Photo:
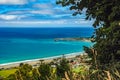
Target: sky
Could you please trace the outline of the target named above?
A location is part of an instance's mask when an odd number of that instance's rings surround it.
[[[94,21],[91,21],[85,20],[85,12],[84,10],[82,15],[72,16],[72,13],[75,11],[71,11],[70,12],[69,7],[62,7],[61,5],[57,5],[56,2],[56,0],[0,0],[0,27],[91,27],[93,22]]]

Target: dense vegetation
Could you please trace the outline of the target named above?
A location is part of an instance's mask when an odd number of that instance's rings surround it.
[[[91,70],[96,70],[96,73],[92,76],[89,78],[92,80],[106,80],[106,75],[108,80],[119,80],[120,78],[120,1],[118,0],[58,0],[57,3],[57,4],[61,4],[64,8],[64,6],[69,6],[70,8],[70,10],[74,10],[75,12],[73,14],[74,16],[82,13],[82,10],[86,10],[86,19],[89,20],[93,19],[94,21],[93,27],[94,26],[96,30],[94,35],[92,36],[93,40],[93,42],[97,42],[96,43],[91,50],[91,48],[89,48],[85,47],[85,49],[88,54],[92,59],[92,65]]]
[[[85,60],[89,58],[88,57],[87,55],[80,56],[82,55],[78,56],[75,56],[77,57],[67,59],[64,57],[58,59],[54,59],[52,62],[48,63],[44,63],[44,61],[40,62],[39,62],[38,66],[35,67],[28,64],[25,64],[21,63],[19,67],[12,68],[7,70],[5,69],[1,70],[0,73],[0,80],[86,80],[89,76],[89,66],[90,60]],[[82,59],[80,65],[74,65],[74,61],[72,60],[76,60],[78,59]],[[2,74],[3,73],[5,74]]]
[[[48,63],[39,63],[41,64],[37,67],[33,68],[31,65],[27,64],[20,64],[20,65],[17,69],[16,67],[16,71],[13,72],[15,73],[12,73],[9,75],[3,78],[3,80],[59,80],[67,78],[69,79],[70,75],[72,75],[72,73],[70,71],[70,66],[66,58],[61,58],[59,63],[55,64],[54,62]],[[54,65],[57,67],[52,67],[52,65]],[[11,70],[13,70],[12,68]],[[3,71],[5,71],[4,69]]]

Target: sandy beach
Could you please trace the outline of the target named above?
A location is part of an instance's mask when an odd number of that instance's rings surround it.
[[[33,66],[33,67],[38,65],[39,63],[40,65],[40,61],[45,61],[43,62],[48,63],[54,60],[55,59],[63,57],[63,56],[67,58],[67,59],[77,57],[75,56],[86,54],[83,52],[79,52],[75,53],[72,53],[64,55],[57,56],[44,58],[37,59],[27,60],[15,62],[8,63],[2,64],[0,64],[0,69],[7,69],[17,67],[21,64],[19,63],[29,64]]]

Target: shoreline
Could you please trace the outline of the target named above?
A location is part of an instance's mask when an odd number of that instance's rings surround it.
[[[45,63],[49,63],[50,62],[54,59],[63,57],[63,56],[67,58],[73,58],[79,55],[82,55],[86,52],[77,52],[73,53],[66,54],[55,56],[42,58],[34,59],[26,60],[13,62],[6,63],[0,64],[0,69],[5,69],[10,68],[17,67],[21,64],[19,63],[29,64],[33,66],[41,62],[40,61],[40,60],[44,60]]]

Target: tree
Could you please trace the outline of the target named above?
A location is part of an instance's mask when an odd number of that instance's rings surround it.
[[[15,74],[12,74],[8,76],[6,80],[17,80]],[[1,80],[3,80],[2,78]]]
[[[41,63],[38,69],[38,70],[40,74],[40,80],[47,80],[47,77],[48,79],[51,75],[51,68],[49,64],[42,63],[42,65]]]
[[[107,63],[116,60],[118,61],[120,58],[120,34],[119,36],[120,30],[120,24],[119,26],[120,20],[120,13],[119,15],[120,11],[120,1],[118,0],[95,0],[97,1],[89,0],[58,0],[57,3],[58,4],[62,4],[62,6],[69,6],[70,4],[70,10],[75,10],[76,12],[72,14],[74,15],[81,14],[82,12],[82,10],[86,9],[86,19],[88,20],[93,19],[95,20],[93,25],[94,27],[98,27],[96,31],[96,33],[94,37],[95,39],[96,45],[95,43],[94,48],[97,52],[99,56],[97,57],[100,59],[102,59],[102,60],[100,60],[100,63]],[[103,58],[104,58],[104,60],[103,62]],[[107,56],[109,57],[106,57]]]
[[[35,67],[32,71],[32,76],[33,80],[40,80],[40,75],[37,69]]]
[[[11,79],[14,78],[14,75],[16,79],[13,79],[14,80],[30,80],[31,79],[30,72],[32,70],[32,66],[28,64],[20,64],[19,68],[14,74],[9,77],[7,77]]]
[[[94,42],[96,42],[93,47],[93,51],[92,54],[96,57],[92,57],[93,60],[96,59],[96,63],[93,65],[97,65],[98,66],[97,69],[102,70],[106,70],[110,72],[111,72],[112,75],[116,75],[114,76],[114,80],[118,80],[119,79],[117,75],[114,74],[115,70],[116,70],[120,73],[120,40],[120,4],[119,6],[120,2],[119,0],[86,0],[57,0],[57,4],[61,4],[63,6],[69,6],[70,8],[70,10],[74,10],[75,12],[73,14],[74,16],[82,13],[82,10],[85,10],[86,12],[86,19],[89,20],[93,19],[94,21],[93,25],[96,29],[94,36],[93,34]],[[91,50],[88,51],[91,52]],[[86,49],[88,50],[87,47]]]
[[[30,80],[31,76],[30,78],[30,71],[32,70],[32,66],[28,64],[25,64],[21,65],[19,70],[16,72],[19,73],[19,76],[22,77],[23,80]]]
[[[65,72],[66,72],[70,71],[70,67],[67,60],[65,60],[67,59],[63,57],[60,61],[59,65],[58,63],[57,66],[57,70],[56,71],[58,76],[62,77],[60,78],[65,78]]]

